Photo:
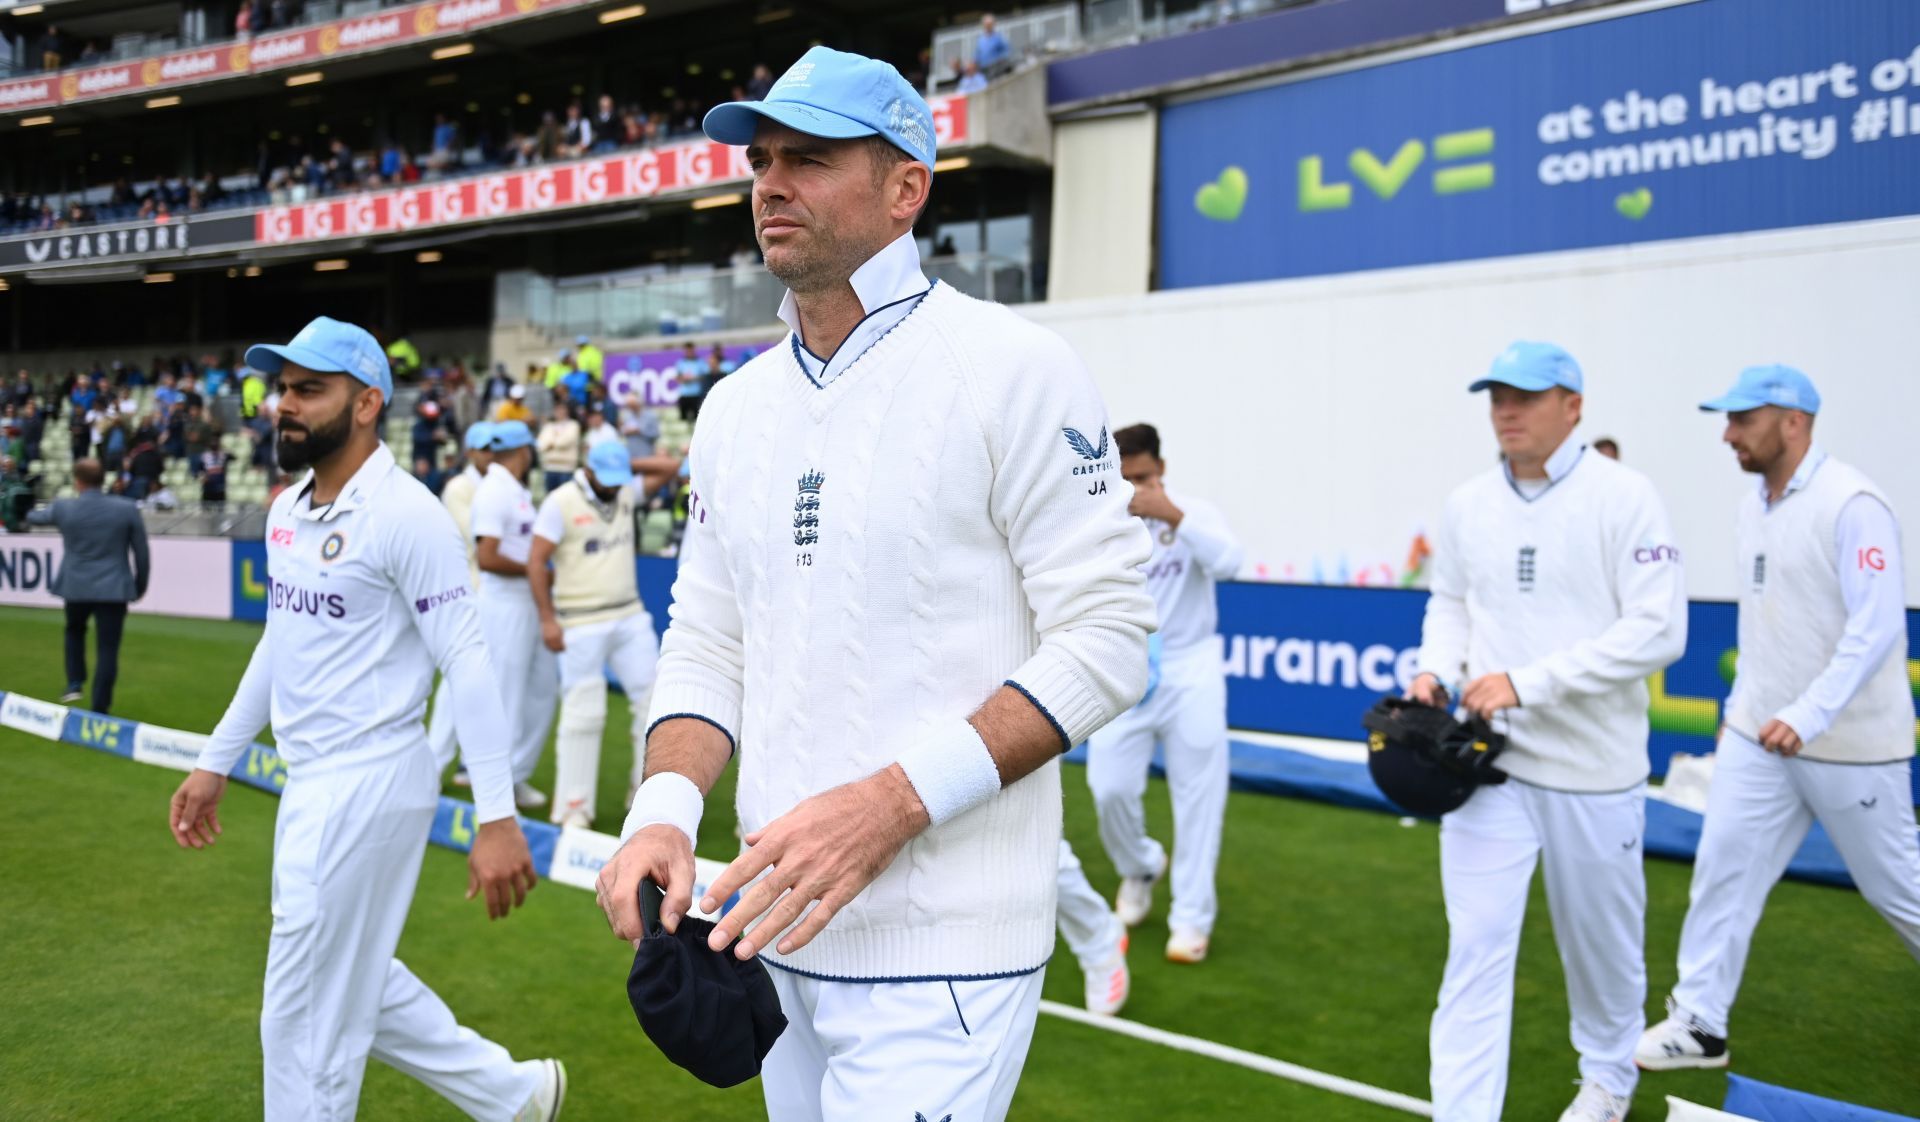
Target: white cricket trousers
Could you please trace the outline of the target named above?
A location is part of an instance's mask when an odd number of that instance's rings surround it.
[[[761,1078],[770,1122],[910,1122],[917,1115],[930,1122],[998,1122],[1007,1115],[1037,1021],[1044,970],[1002,979],[867,983],[821,980],[769,966],[788,1026],[763,1062]]]
[[[501,692],[507,725],[513,731],[513,777],[516,783],[527,781],[535,770],[553,720],[558,691],[557,661],[541,639],[539,616],[524,579],[504,588],[492,583],[483,584],[479,605],[482,629]]]
[[[1161,844],[1147,835],[1143,799],[1156,740],[1163,746],[1174,824],[1169,926],[1210,935],[1217,914],[1216,875],[1229,782],[1225,678],[1216,644],[1204,643],[1163,654],[1161,681],[1152,696],[1090,736],[1087,777],[1096,805],[1100,836],[1108,855],[1122,876],[1152,876],[1167,858]]]
[[[562,698],[556,745],[556,775],[551,820],[557,824],[576,811],[594,817],[600,756],[607,706],[607,681],[604,671],[609,665],[628,698],[631,712],[630,740],[636,764],[642,756],[649,697],[658,661],[658,642],[649,613],[639,611],[618,619],[564,627],[565,648],[559,657]]]
[[[1770,890],[1784,872],[1816,818],[1822,823],[1864,898],[1887,919],[1912,955],[1920,960],[1920,855],[1911,802],[1911,760],[1861,766],[1778,756],[1730,729],[1720,740],[1678,953],[1679,980],[1672,994],[1676,1005],[1710,1034],[1725,1037],[1753,935]]]
[[[1057,874],[1057,927],[1083,970],[1091,970],[1105,964],[1119,948],[1127,930],[1102,897],[1095,892],[1071,846],[1063,839],[1060,844]]]
[[[277,811],[272,876],[272,915],[261,1020],[267,1122],[340,1122],[354,1118],[368,1055],[423,1082],[474,1119],[508,1122],[531,1096],[540,1076],[538,1061],[516,1063],[504,1048],[459,1025],[445,1003],[393,957],[409,909],[438,801],[438,771],[424,742],[393,757],[331,766],[324,760],[291,773]]]
[[[1442,817],[1440,842],[1443,891],[1449,928],[1448,959],[1430,1034],[1430,1075],[1436,1122],[1499,1122],[1507,1083],[1517,955],[1528,894],[1536,864],[1543,866],[1552,926],[1563,964],[1580,1077],[1618,1095],[1631,1095],[1638,1081],[1633,1052],[1644,1027],[1646,895],[1643,866],[1645,784],[1618,793],[1588,794],[1549,790],[1513,780],[1481,788],[1460,808]]]

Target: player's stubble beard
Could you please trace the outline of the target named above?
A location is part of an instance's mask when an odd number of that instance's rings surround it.
[[[283,419],[277,425],[276,458],[281,470],[290,472],[311,466],[325,459],[343,447],[351,435],[351,418],[352,404],[350,399],[348,405],[344,407],[330,420],[314,427]],[[304,434],[304,439],[297,441],[286,440],[286,435],[293,432]]]
[[[783,245],[770,246],[756,227],[756,237],[769,271],[798,296],[831,290],[847,283],[852,274],[881,247],[867,248],[853,244],[842,236],[836,225],[822,220],[816,213],[806,218],[804,244],[795,244],[791,235]]]

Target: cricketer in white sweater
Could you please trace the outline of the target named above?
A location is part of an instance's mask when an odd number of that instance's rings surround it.
[[[709,393],[692,457],[693,498],[649,722],[694,716],[723,729],[740,756],[737,809],[744,833],[757,831],[807,798],[885,769],[912,745],[949,745],[953,754],[981,752],[967,717],[1005,684],[1022,691],[1056,728],[1062,752],[1138,701],[1146,686],[1146,642],[1156,617],[1140,571],[1151,544],[1129,505],[1101,398],[1077,357],[1059,337],[1006,310],[936,283],[894,326],[821,384],[784,342],[753,359]],[[807,946],[769,960],[798,973],[839,981],[987,978],[1036,971],[1053,951],[1054,876],[1062,822],[1058,764],[1051,762],[969,810],[923,832]],[[905,290],[920,270],[893,270]]]
[[[1502,712],[1509,742],[1499,766],[1513,778],[1541,787],[1578,792],[1623,791],[1642,783],[1648,776],[1648,677],[1677,659],[1685,647],[1687,617],[1683,570],[1663,503],[1646,477],[1569,437],[1546,462],[1547,481],[1514,481],[1503,464],[1475,476],[1448,497],[1435,549],[1431,594],[1425,614],[1419,670],[1434,675],[1454,698],[1471,679],[1506,672],[1520,705]]]

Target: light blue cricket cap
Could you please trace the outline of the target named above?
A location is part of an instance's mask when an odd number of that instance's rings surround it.
[[[1721,396],[1700,404],[1701,411],[1722,412],[1740,412],[1768,405],[1797,410],[1813,415],[1819,412],[1821,397],[1810,378],[1800,370],[1784,365],[1774,364],[1749,367],[1740,373],[1732,389]]]
[[[490,422],[481,421],[470,425],[464,434],[464,446],[467,451],[474,451],[485,450],[488,446],[493,430],[493,426]]]
[[[609,487],[620,487],[632,481],[633,473],[627,448],[623,442],[607,441],[594,446],[587,455],[586,465],[600,484]]]
[[[488,451],[499,452],[508,451],[532,445],[534,441],[533,433],[524,421],[510,420],[492,423],[488,444]]]
[[[310,321],[287,345],[259,344],[249,348],[244,355],[245,364],[270,376],[277,376],[288,362],[319,372],[344,373],[381,392],[385,401],[393,400],[391,371],[386,354],[371,334],[361,327],[322,316]]]
[[[750,144],[762,119],[771,120],[808,135],[829,139],[848,139],[879,135],[928,167],[934,163],[936,147],[932,114],[924,98],[887,62],[817,46],[810,49],[773,84],[765,100],[728,102],[712,108],[703,119],[704,134],[718,143],[739,146]]]
[[[1496,357],[1488,373],[1469,387],[1469,392],[1478,392],[1498,383],[1527,391],[1540,391],[1559,386],[1576,393],[1583,393],[1583,375],[1580,367],[1568,352],[1553,344],[1524,341],[1517,341]]]

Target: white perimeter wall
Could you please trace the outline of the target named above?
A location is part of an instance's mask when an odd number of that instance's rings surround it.
[[[1432,529],[1446,492],[1497,455],[1483,396],[1464,392],[1497,352],[1516,337],[1557,341],[1581,361],[1587,381],[1585,437],[1616,436],[1626,463],[1652,476],[1670,507],[1696,599],[1734,599],[1733,503],[1750,483],[1719,439],[1721,424],[1694,406],[1728,386],[1743,365],[1778,361],[1800,366],[1826,398],[1815,434],[1833,453],[1860,466],[1888,492],[1909,531],[1905,569],[1908,604],[1920,604],[1920,467],[1920,218],[1856,224],[1024,307],[1021,312],[1063,334],[1087,361],[1104,391],[1116,426],[1147,420],[1160,427],[1171,482],[1222,504],[1249,546],[1247,577],[1338,582],[1397,580],[1415,534]]]

